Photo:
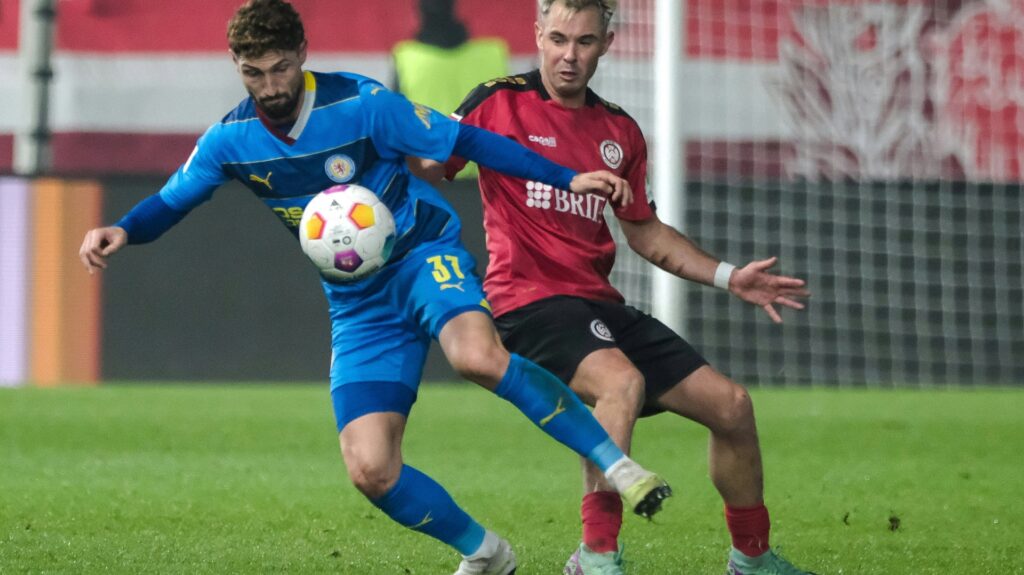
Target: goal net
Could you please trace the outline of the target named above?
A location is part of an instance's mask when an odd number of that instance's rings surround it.
[[[683,335],[721,369],[743,383],[894,386],[1019,383],[1024,380],[1024,207],[1020,185],[1024,170],[1024,2],[1009,0],[942,0],[931,2],[832,0],[685,0],[681,28],[684,40],[678,98],[682,103],[683,141],[679,143],[678,165],[650,168],[683,170],[683,231],[714,255],[740,265],[773,255],[780,256],[779,272],[806,278],[813,295],[805,312],[784,311],[784,325],[776,327],[760,310],[718,290],[681,281]],[[659,112],[653,108],[654,0],[621,0],[614,47],[597,74],[594,91],[627,109],[650,137]],[[651,310],[651,267],[621,246],[613,280],[633,305]]]

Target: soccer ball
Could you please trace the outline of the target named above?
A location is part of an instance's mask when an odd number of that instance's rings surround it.
[[[338,282],[349,282],[364,278],[381,268],[391,255],[396,239],[396,226],[391,212],[372,191],[360,186],[350,184],[333,186],[317,194],[306,206],[299,227],[299,238],[302,249],[326,279]]]

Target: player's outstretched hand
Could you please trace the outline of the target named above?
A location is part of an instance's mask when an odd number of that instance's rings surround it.
[[[792,298],[805,298],[810,296],[810,292],[804,288],[806,282],[799,278],[777,275],[767,271],[777,263],[778,257],[774,257],[751,262],[742,268],[738,268],[733,272],[729,281],[729,291],[746,302],[762,307],[775,323],[781,323],[782,319],[773,304],[777,304],[795,309],[804,309],[804,304]]]
[[[96,228],[86,233],[84,240],[79,253],[80,258],[87,271],[92,274],[98,269],[106,269],[108,257],[122,248],[127,242],[127,234],[123,228],[115,226]]]
[[[627,181],[606,170],[597,171],[577,174],[573,179],[570,186],[572,193],[593,193],[607,197],[614,205],[625,207],[632,203],[633,197],[631,187]]]

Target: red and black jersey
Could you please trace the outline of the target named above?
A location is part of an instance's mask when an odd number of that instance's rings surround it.
[[[575,194],[546,185],[506,175],[481,167],[479,181],[484,208],[484,223],[490,260],[485,279],[485,289],[496,316],[553,295],[570,295],[599,300],[624,301],[620,293],[610,284],[609,277],[615,258],[615,246],[603,213],[608,202],[600,196]],[[645,220],[653,215],[646,193],[646,143],[636,122],[617,106],[603,100],[588,88],[585,105],[577,109],[566,108],[551,98],[544,87],[538,70],[529,73],[492,80],[475,88],[453,115],[461,121],[504,135],[558,163],[580,172],[608,170],[628,180],[634,193],[634,202],[626,209],[613,209],[618,218],[633,221]],[[447,174],[450,179],[465,165],[465,160],[454,157],[447,162]]]

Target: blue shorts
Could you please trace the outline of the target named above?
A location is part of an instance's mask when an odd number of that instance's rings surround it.
[[[339,430],[356,417],[375,412],[394,411],[407,415],[415,399],[430,341],[436,338],[449,319],[468,311],[490,312],[480,281],[475,272],[475,259],[455,240],[440,240],[424,244],[407,253],[403,259],[387,266],[366,280],[352,284],[324,284],[330,305],[332,336],[331,391]],[[404,389],[394,388],[399,383]]]
[[[370,413],[389,412],[395,412],[407,417],[416,399],[416,392],[402,383],[385,381],[369,381],[365,382],[354,382],[334,387],[331,393],[333,407],[339,432],[351,421],[359,417]]]

